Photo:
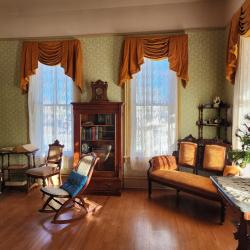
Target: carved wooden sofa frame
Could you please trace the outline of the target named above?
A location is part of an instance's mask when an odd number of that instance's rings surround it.
[[[222,175],[224,170],[220,171],[205,169],[203,168],[204,154],[206,144],[207,145],[215,145],[222,146],[226,148],[226,155],[231,148],[231,144],[223,142],[223,140],[217,139],[197,139],[190,134],[190,135],[186,137],[183,139],[178,140],[178,150],[174,151],[172,155],[176,157],[178,169],[182,167],[187,168],[191,168],[193,169],[193,173],[198,174],[199,174],[199,170],[205,172],[215,175]],[[180,146],[182,142],[187,142],[196,143],[197,145],[197,149],[196,156],[197,160],[195,166],[183,165],[182,166],[179,162],[179,154]],[[225,157],[224,166],[233,164],[227,159],[229,158]]]
[[[213,185],[209,177],[202,176],[198,175],[198,171],[202,169],[204,150],[206,145],[220,145],[226,147],[226,152],[230,147],[230,145],[217,140],[198,140],[190,135],[179,142],[178,149],[181,142],[186,141],[193,142],[198,144],[197,153],[197,160],[195,166],[190,166],[186,165],[183,167],[189,167],[193,168],[193,173],[185,172],[180,171],[180,166],[178,166],[178,151],[174,152],[172,156],[157,156],[152,158],[149,162],[150,166],[147,173],[148,179],[148,195],[151,199],[152,189],[152,182],[154,182],[176,189],[177,193],[177,201],[179,196],[179,192],[182,191],[190,193],[201,197],[207,199],[219,202],[221,206],[220,215],[220,224],[224,224],[225,214],[225,206],[222,199],[218,194],[216,189]],[[222,175],[222,171],[213,171],[205,170],[215,175]],[[234,175],[230,172],[238,172],[234,169],[230,169],[229,174]],[[225,167],[228,162],[225,156]],[[157,161],[155,165],[155,161]]]

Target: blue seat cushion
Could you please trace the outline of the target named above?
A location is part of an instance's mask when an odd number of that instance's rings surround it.
[[[63,189],[69,193],[72,197],[75,197],[84,186],[87,181],[88,177],[86,176],[81,175],[78,173],[74,171],[71,171],[71,172],[67,179],[63,184],[61,187]]]

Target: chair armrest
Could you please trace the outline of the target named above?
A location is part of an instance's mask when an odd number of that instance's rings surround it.
[[[239,176],[240,171],[238,167],[234,165],[226,165],[223,172],[223,176]]]

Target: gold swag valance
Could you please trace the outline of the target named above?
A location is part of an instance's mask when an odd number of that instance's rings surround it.
[[[228,39],[228,43],[226,69],[226,79],[232,83],[234,84],[237,67],[238,53],[240,52],[238,51],[239,37],[241,35],[246,35],[250,28],[250,0],[247,0],[242,6],[234,15],[231,21],[229,35]]]
[[[24,42],[22,47],[21,68],[21,79],[20,86],[23,91],[28,91],[29,77],[35,73],[35,71],[38,67],[38,61],[44,64],[52,66],[59,64],[63,67],[66,75],[72,78],[76,85],[82,92],[83,88],[83,63],[82,56],[81,45],[79,40],[65,40],[61,41],[57,41],[35,42]]]
[[[174,36],[134,37],[130,37],[126,38],[124,42],[124,46],[123,57],[120,72],[119,86],[123,86],[126,81],[132,79],[132,75],[140,71],[140,67],[144,62],[144,57],[151,59],[157,59],[168,58],[170,67],[170,69],[176,72],[177,76],[181,78],[183,86],[185,87],[188,80],[188,35],[184,35]]]

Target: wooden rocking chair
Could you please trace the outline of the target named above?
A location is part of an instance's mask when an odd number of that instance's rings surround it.
[[[95,167],[99,159],[93,152],[89,154],[83,155],[79,161],[75,170],[76,173],[87,177],[86,183],[81,187],[79,192],[73,196],[69,194],[66,190],[60,187],[47,186],[40,189],[42,193],[48,196],[48,198],[45,202],[43,206],[39,211],[42,212],[55,212],[54,219],[53,217],[52,223],[59,224],[69,223],[84,217],[85,213],[80,213],[80,215],[76,217],[68,219],[58,219],[59,216],[67,211],[67,210],[75,208],[77,206],[84,209],[87,213],[96,210],[99,205],[93,202],[91,204],[95,204],[94,208],[90,210],[89,202],[83,198],[83,194],[87,187],[90,181]],[[53,202],[52,201],[57,203],[61,207],[56,208],[49,202]],[[64,202],[60,201],[64,198]]]

